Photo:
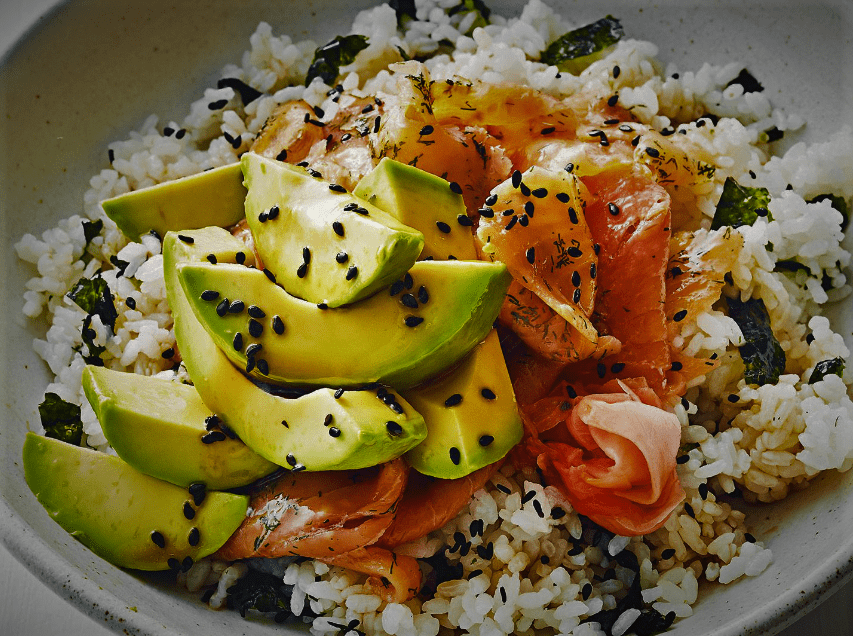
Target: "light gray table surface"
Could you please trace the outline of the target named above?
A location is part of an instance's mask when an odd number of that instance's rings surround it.
[[[38,580],[0,545],[0,636],[107,636],[113,633],[77,610]],[[780,636],[853,636],[853,585],[849,584],[840,589],[815,610],[782,632]],[[18,35],[37,20],[38,16],[56,0],[0,0],[0,52],[6,50]]]

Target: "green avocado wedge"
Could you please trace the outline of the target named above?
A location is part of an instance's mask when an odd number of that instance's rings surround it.
[[[488,334],[497,316],[511,279],[504,264],[479,261],[420,261],[399,282],[363,301],[346,307],[324,309],[289,295],[258,270],[236,265],[197,263],[178,265],[179,278],[197,319],[234,364],[265,381],[313,386],[356,387],[376,381],[402,390],[419,384],[459,360]],[[225,309],[225,298],[258,308],[263,318],[250,318],[246,312],[235,313]],[[218,293],[217,300],[204,300],[204,293],[212,291]]]
[[[159,378],[111,370],[104,367],[88,366],[83,371],[83,386],[86,396],[98,419],[105,436],[120,458],[141,472],[183,487],[200,482],[211,490],[225,490],[246,485],[276,470],[278,466],[256,454],[238,439],[232,439],[214,426],[208,433],[206,421],[216,422],[194,387]]]
[[[114,221],[123,234],[134,241],[139,241],[141,236],[154,229],[162,238],[166,232],[210,226],[230,227],[245,217],[244,204],[246,190],[242,182],[242,173],[239,162],[134,191],[103,201],[102,206],[108,217]]]
[[[163,244],[164,266],[167,294],[174,315],[176,339],[184,362],[196,389],[207,407],[225,421],[247,446],[270,461],[293,470],[339,470],[369,467],[398,457],[420,442],[427,435],[423,419],[409,404],[392,392],[383,392],[384,400],[378,399],[375,391],[349,391],[341,394],[333,389],[321,389],[295,399],[287,399],[265,392],[231,363],[197,319],[178,279],[178,267],[205,260],[212,253],[221,264],[239,260],[251,265],[254,261],[251,253],[246,254],[244,244],[221,228],[206,228],[199,230],[167,234]],[[231,314],[245,323],[248,314],[244,311],[241,316]],[[243,270],[264,274],[246,267],[239,267]]]
[[[404,456],[410,466],[423,474],[446,479],[460,478],[501,459],[520,441],[523,430],[512,386],[496,331],[492,330],[484,341],[476,346],[458,366],[435,382],[404,392],[406,399],[424,416],[428,431],[427,438]]]
[[[445,260],[449,259],[472,260],[477,259],[471,227],[474,222],[468,217],[462,194],[455,192],[448,181],[418,168],[383,156],[375,168],[360,180],[353,193],[392,215],[401,222],[420,231],[424,237],[424,247],[419,259]]]
[[[274,273],[280,285],[292,295],[313,303],[324,303],[331,308],[345,305],[367,297],[403,275],[415,262],[423,247],[423,235],[365,201],[354,196],[341,187],[323,180],[309,169],[269,159],[253,153],[246,153],[241,160],[248,195],[245,202],[246,217],[256,248],[265,268]]]
[[[30,433],[26,437],[23,452],[25,479],[30,489],[54,521],[98,555],[117,566],[142,570],[164,570],[183,566],[218,550],[243,521],[248,507],[248,496],[219,492],[208,492],[200,504],[196,506],[187,490],[139,472],[117,457]]]

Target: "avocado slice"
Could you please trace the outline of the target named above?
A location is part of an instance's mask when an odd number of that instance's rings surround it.
[[[324,303],[330,307],[338,307],[367,297],[403,275],[415,262],[423,247],[423,235],[370,204],[354,196],[341,187],[322,180],[318,173],[246,152],[241,161],[248,194],[245,202],[246,218],[254,239],[255,246],[266,268],[275,274],[278,281],[289,293],[312,303]]]
[[[98,418],[105,436],[120,458],[141,472],[183,487],[200,482],[212,490],[224,490],[246,485],[276,470],[278,466],[256,454],[238,439],[232,439],[215,426],[216,419],[202,401],[194,387],[155,377],[117,371],[90,365],[83,370],[83,387],[87,398]],[[205,422],[215,425],[209,433]]]
[[[457,479],[499,460],[520,441],[523,431],[512,386],[498,338],[497,332],[493,329],[482,343],[478,344],[456,368],[433,383],[404,392],[406,398],[424,417],[428,430],[427,439],[404,455],[408,464],[423,474],[446,479]]]
[[[98,555],[117,566],[143,570],[162,570],[189,565],[188,559],[197,560],[218,550],[243,521],[248,507],[248,496],[210,491],[197,506],[187,490],[139,472],[117,457],[28,432],[23,450],[25,479],[33,494],[58,524]]]
[[[237,265],[198,263],[178,265],[179,278],[197,319],[234,364],[265,381],[306,385],[355,387],[378,381],[401,390],[419,384],[460,359],[487,335],[497,317],[511,278],[503,264],[479,261],[422,261],[415,264],[402,280],[360,303],[335,309],[324,309],[289,295],[260,271]],[[255,305],[263,311],[264,318],[248,318],[245,312],[223,311],[223,299],[243,302],[245,306]],[[204,300],[203,293],[212,290],[219,293],[217,300]]]
[[[457,193],[448,181],[416,167],[384,157],[375,168],[361,179],[352,193],[389,213],[401,222],[422,232],[425,243],[419,259],[452,260],[477,260],[471,227],[473,223],[467,214],[461,190]]]
[[[279,465],[297,470],[337,470],[363,468],[388,461],[401,455],[421,441],[427,435],[423,419],[409,404],[390,390],[343,392],[321,389],[295,399],[285,399],[265,392],[232,364],[197,319],[178,279],[178,264],[202,261],[212,253],[220,263],[234,262],[236,254],[244,254],[238,259],[249,265],[255,262],[250,252],[247,256],[244,244],[221,228],[207,228],[199,230],[167,234],[163,244],[164,266],[167,294],[174,316],[176,337],[182,357],[197,390],[205,404],[235,431],[244,443],[260,455]],[[245,310],[241,316],[232,315],[244,324],[247,315]],[[258,270],[242,269],[262,275]],[[377,399],[377,391],[384,399]]]
[[[139,241],[140,237],[153,229],[162,237],[169,231],[215,226],[228,227],[236,224],[245,217],[244,204],[246,190],[242,182],[242,173],[239,162],[120,195],[102,202],[102,207],[107,215],[127,237],[134,241]]]

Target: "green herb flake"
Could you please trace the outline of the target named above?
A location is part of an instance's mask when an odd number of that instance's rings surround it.
[[[305,86],[310,85],[314,78],[320,77],[327,85],[333,85],[339,74],[341,66],[345,66],[353,62],[357,54],[368,46],[368,37],[361,35],[350,35],[348,36],[337,36],[331,41],[316,50],[305,80]]]
[[[745,225],[752,226],[761,215],[770,221],[774,220],[768,208],[770,201],[769,191],[764,188],[755,188],[739,185],[733,178],[729,177],[725,180],[723,192],[717,205],[711,226],[712,231],[727,226],[735,228]]]
[[[81,410],[80,406],[62,400],[56,393],[45,393],[44,401],[39,405],[38,409],[42,425],[45,430],[46,437],[57,439],[66,443],[79,446],[82,438],[82,429]]]
[[[844,361],[841,357],[836,357],[831,359],[821,361],[817,363],[808,380],[808,384],[813,384],[824,379],[828,375],[833,374],[842,377],[845,366]]]
[[[482,0],[463,0],[459,4],[451,8],[447,12],[448,17],[458,14],[465,16],[469,13],[475,13],[477,17],[464,35],[470,36],[477,27],[484,27],[490,24],[489,20],[491,11]]]
[[[821,194],[808,201],[808,203],[817,203],[825,200],[829,200],[832,207],[842,215],[841,229],[845,231],[849,221],[849,208],[846,200],[842,197],[831,194]]]
[[[730,316],[739,325],[746,343],[738,348],[745,367],[745,379],[748,384],[764,385],[777,383],[780,375],[784,372],[786,361],[785,353],[771,330],[770,318],[763,301],[759,299],[752,299],[742,302],[736,299],[726,298]]]
[[[238,611],[244,618],[251,609],[263,613],[275,612],[275,621],[281,622],[290,615],[290,602],[292,587],[283,583],[279,577],[250,568],[246,576],[238,579],[236,583],[227,589],[227,606],[231,609]],[[317,616],[306,607],[303,614],[309,616]]]
[[[566,33],[551,43],[542,55],[540,61],[545,64],[556,66],[559,70],[578,74],[595,61],[606,55],[610,47],[614,45],[625,35],[620,21],[609,15],[593,23]]]

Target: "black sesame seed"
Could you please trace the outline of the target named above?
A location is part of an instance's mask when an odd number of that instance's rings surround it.
[[[508,216],[512,216],[514,213],[514,209],[507,209],[502,212],[502,216],[506,217]]]
[[[596,255],[599,255],[601,247],[600,244],[596,243],[594,243],[593,246],[593,250]]]
[[[619,373],[624,370],[625,366],[626,366],[625,363],[618,362],[612,364],[610,369],[612,373]]]
[[[564,166],[564,170],[568,173],[572,173],[575,167],[573,163],[569,162]]]
[[[572,224],[578,224],[579,222],[579,218],[576,211],[573,207],[569,207],[568,212],[569,218]]]
[[[245,352],[248,357],[253,357],[262,349],[262,345],[259,343],[252,343],[247,347]]]
[[[594,262],[590,264],[590,278],[595,279],[597,275],[597,269],[596,262],[595,264]]]
[[[676,458],[676,463],[679,464],[683,464],[687,463],[690,459],[689,455],[685,454],[681,455]]]
[[[184,573],[188,572],[192,567],[194,563],[193,559],[189,555],[183,559],[181,566],[181,571]]]
[[[175,354],[174,348],[170,347],[166,349],[161,353],[161,357],[165,359],[171,359]]]
[[[217,259],[215,255],[213,254],[208,254],[206,258],[211,264],[217,264]]]
[[[616,216],[619,214],[620,210],[618,206],[614,203],[610,202],[607,207],[611,215]]]
[[[259,338],[263,332],[263,325],[255,319],[250,319],[248,325],[248,330],[250,335],[255,338]]]
[[[641,138],[641,135],[638,135],[631,140],[631,145],[635,147],[638,146],[639,142]]]
[[[560,507],[554,507],[551,511],[551,515],[552,519],[557,520],[563,518],[566,514],[565,510]]]
[[[398,280],[391,285],[389,292],[392,297],[396,295],[405,289],[405,285],[404,281]]]
[[[182,508],[184,517],[189,520],[193,519],[195,516],[195,510],[192,505],[190,501],[185,501]]]
[[[682,362],[677,361],[673,361],[671,364],[670,369],[673,371],[678,371],[682,370],[683,366]]]
[[[573,286],[578,287],[580,286],[581,282],[581,278],[579,272],[576,270],[572,272],[571,279]]]
[[[194,238],[190,236],[179,234],[178,235],[179,240],[188,244],[194,244]]]
[[[268,220],[268,213],[267,211],[263,211],[259,213],[258,217],[258,221],[263,224],[264,223]]]
[[[329,190],[338,193],[346,193],[347,189],[343,186],[338,184],[333,183],[328,186]]]
[[[588,600],[593,590],[591,583],[586,583],[583,587],[581,591],[581,596],[584,601]]]
[[[615,65],[612,72],[614,79],[619,77],[621,70],[619,66]]]
[[[333,414],[329,413],[324,418],[323,425],[327,427],[333,423],[334,419],[334,418]]]
[[[546,555],[542,555],[539,560],[542,564],[547,565],[550,563],[550,559],[551,558]]]
[[[708,487],[706,483],[700,483],[697,489],[701,498],[706,501],[708,494]]]
[[[291,466],[296,466],[298,462],[297,461],[294,455],[290,453],[289,452],[286,456],[286,462]]]
[[[272,320],[272,328],[274,332],[278,335],[282,335],[285,329],[284,324],[281,318],[277,315],[275,315]]]
[[[404,276],[403,281],[404,284],[406,289],[410,290],[414,287],[414,282],[413,278],[410,273],[407,272]]]
[[[449,183],[449,187],[452,192],[456,194],[460,195],[464,192],[463,191],[461,187],[458,183],[454,181]]]
[[[766,207],[758,207],[754,210],[756,215],[760,217],[764,217],[768,216],[769,212]]]
[[[540,518],[544,518],[544,512],[540,503],[539,500],[534,499],[533,502],[533,506],[535,511]]]
[[[297,269],[296,274],[299,279],[303,278],[307,275],[308,267],[307,263],[303,262]]]
[[[230,306],[230,302],[226,297],[216,306],[216,312],[219,317],[223,317],[227,313]]]
[[[291,472],[294,473],[301,472],[307,470],[306,466],[301,464],[298,464],[292,468]]]
[[[168,567],[172,570],[180,570],[181,566],[181,563],[175,558],[168,558],[167,563]]]
[[[203,482],[193,482],[188,486],[188,490],[194,501],[196,506],[201,505],[206,495],[206,484]]]
[[[584,547],[581,545],[574,545],[567,553],[568,556],[576,556],[584,552]]]
[[[511,176],[511,182],[513,187],[517,189],[520,185],[522,180],[522,175],[520,171],[514,170]]]
[[[622,132],[628,133],[633,132],[634,129],[629,125],[627,124],[623,124],[619,126],[619,130]]]
[[[212,444],[217,442],[224,441],[227,437],[220,431],[214,430],[202,436],[201,441],[205,444]]]
[[[229,427],[225,423],[220,423],[220,429],[225,435],[231,439],[237,439],[237,434]]]
[[[216,428],[220,425],[221,421],[219,417],[214,414],[205,418],[205,430],[210,431]]]
[[[424,321],[424,318],[417,316],[409,316],[405,318],[404,322],[407,327],[416,327]]]
[[[449,455],[451,460],[454,465],[459,465],[461,461],[461,453],[457,447],[451,447],[449,451]]]
[[[273,220],[278,217],[280,212],[280,208],[276,205],[273,205],[267,213],[267,219],[269,220]]]
[[[457,216],[457,220],[458,224],[465,227],[469,227],[473,226],[473,220],[465,214],[461,214]]]
[[[434,130],[433,126],[429,125],[425,125],[420,129],[419,134],[422,136],[426,136],[431,134],[435,131]]]
[[[684,506],[685,511],[691,518],[695,518],[695,512],[691,505],[689,503],[685,503]]]
[[[276,278],[274,274],[267,268],[266,267],[263,271],[264,274],[271,282],[276,283]]]
[[[486,206],[493,206],[497,203],[498,197],[494,194],[490,194],[486,199],[484,203],[485,203]]]
[[[571,385],[567,385],[566,388],[567,395],[568,395],[570,399],[574,399],[578,397],[578,395],[575,389]]]
[[[597,376],[598,374],[599,378],[604,378],[605,375],[607,371],[606,366],[604,363],[598,363],[596,366]]]
[[[527,214],[532,217],[534,215],[535,207],[532,201],[528,201],[524,204],[523,208],[526,214]]]
[[[353,265],[348,268],[346,275],[346,281],[350,281],[357,277],[358,273],[358,268]]]
[[[461,403],[463,399],[463,395],[456,393],[447,398],[444,403],[445,407],[452,407],[457,405]]]
[[[542,129],[540,132],[541,135],[549,135],[555,132],[555,127],[551,126]]]
[[[235,300],[230,305],[227,312],[234,314],[238,314],[242,312],[245,308],[245,303],[240,300]]]
[[[340,437],[341,433],[341,430],[335,427],[330,427],[329,430],[329,435],[334,438]]]
[[[613,107],[617,105],[619,97],[618,94],[614,94],[614,95],[610,97],[607,101],[607,105],[610,107]]]
[[[744,533],[744,537],[747,542],[751,543],[755,543],[756,539],[752,534],[747,532],[748,533]]]
[[[227,105],[228,101],[227,99],[220,99],[222,100],[217,100],[213,102],[208,103],[208,109],[212,111],[222,109]]]
[[[247,311],[248,315],[253,318],[260,319],[264,318],[266,315],[264,311],[255,305],[250,305]]]
[[[332,225],[333,231],[339,236],[344,236],[344,228],[341,222],[336,221],[332,223]]]
[[[191,546],[196,546],[200,541],[200,532],[197,527],[192,527],[189,532],[188,537],[188,544]]]
[[[244,264],[246,260],[246,255],[245,253],[241,251],[242,252],[237,252],[235,256],[235,260],[237,264]]]
[[[395,437],[400,435],[403,433],[403,429],[401,425],[394,421],[386,421],[386,429],[389,434],[390,435]]]
[[[483,388],[482,390],[481,388],[481,396],[488,400],[492,400],[496,399],[496,395],[491,389],[487,388]]]
[[[134,298],[130,297],[129,297],[125,299],[125,303],[128,308],[132,310],[136,309],[136,302]],[[202,299],[204,299],[204,292],[202,295]],[[214,292],[214,293],[218,296],[218,293]]]
[[[287,151],[288,150],[284,149],[280,151],[276,157],[276,160],[281,161],[283,162],[287,160]]]
[[[730,394],[727,398],[730,403],[737,403],[740,399],[738,395],[736,394]]]
[[[343,206],[344,211],[354,211],[359,207],[357,203],[353,202],[350,202]]]
[[[574,290],[573,294],[572,299],[575,304],[579,304],[581,297],[581,291],[579,288]]]
[[[310,264],[311,260],[311,253],[309,248],[308,247],[304,247],[302,251],[303,261],[306,264]]]
[[[417,294],[418,301],[422,304],[426,304],[429,300],[429,296],[428,289],[423,285],[419,287]]]
[[[348,260],[348,254],[345,252],[340,252],[338,253],[337,253],[335,258],[337,263],[342,264],[347,262]]]
[[[484,435],[479,438],[479,443],[482,447],[486,447],[492,444],[494,440],[494,437],[490,435]]]
[[[687,315],[687,310],[680,310],[680,311],[675,314],[674,313],[673,319],[675,322],[679,322],[683,320]]]
[[[523,196],[528,197],[531,195],[531,191],[529,187],[523,182],[521,182],[518,186]]]
[[[505,228],[505,230],[511,230],[518,221],[518,216],[512,216],[507,224]]]
[[[525,214],[525,215],[520,216],[518,221],[521,226],[526,227],[528,226],[529,222],[529,216]]]
[[[511,493],[511,491],[508,487],[503,484],[497,484],[496,487],[499,491],[507,495]]]
[[[660,152],[656,149],[651,147],[646,147],[645,150],[646,154],[654,158],[658,158],[660,156]]]
[[[571,197],[568,193],[564,192],[559,192],[555,195],[557,199],[557,200],[563,203],[567,203],[569,202]]]
[[[668,560],[674,556],[676,551],[672,548],[668,548],[668,549],[663,550],[661,554],[661,558],[664,560]]]
[[[317,308],[323,310],[329,309],[328,308],[328,304],[324,302],[322,303],[317,304]]]
[[[451,230],[450,226],[446,223],[441,221],[437,221],[436,224],[437,227],[441,232],[446,234],[450,232]]]
[[[478,210],[478,212],[482,217],[489,218],[493,218],[494,216],[494,211],[492,208],[488,207],[483,207]]]
[[[400,301],[404,306],[414,309],[418,308],[418,303],[414,295],[410,293],[406,293],[401,296]]]
[[[165,548],[165,538],[160,532],[155,530],[151,532],[150,536],[151,540],[157,547],[161,548]]]

